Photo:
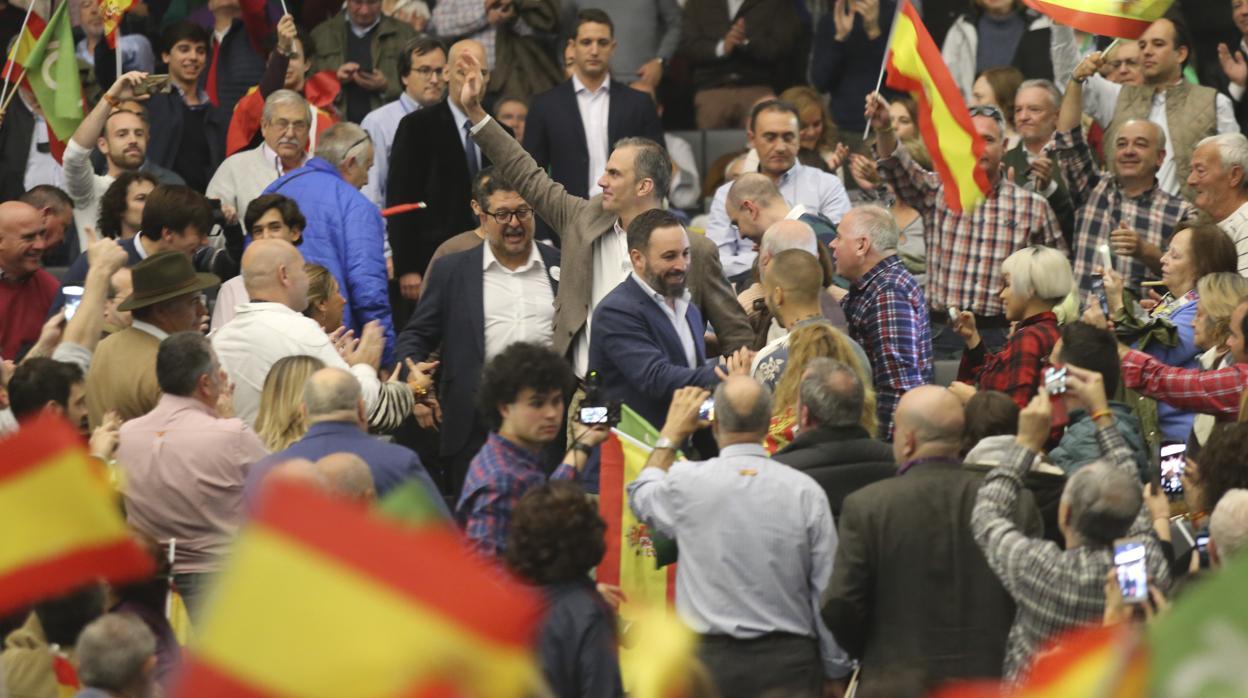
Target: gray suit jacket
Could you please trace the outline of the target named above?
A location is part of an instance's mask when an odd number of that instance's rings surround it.
[[[555,303],[556,313],[552,343],[555,351],[566,356],[576,334],[584,328],[590,310],[593,266],[592,249],[596,239],[613,228],[618,215],[604,210],[600,194],[588,200],[568,194],[562,185],[552,180],[515,139],[492,119],[473,136],[484,154],[501,174],[561,238],[562,274]],[[687,279],[692,300],[715,330],[722,354],[753,343],[753,334],[743,311],[724,277],[716,245],[702,235],[690,234],[692,261]]]

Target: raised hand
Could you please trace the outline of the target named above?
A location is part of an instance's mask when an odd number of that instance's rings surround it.
[[[1248,64],[1245,60],[1244,54],[1240,51],[1231,52],[1225,43],[1220,43],[1218,47],[1218,59],[1224,73],[1230,81],[1242,87],[1248,86]]]

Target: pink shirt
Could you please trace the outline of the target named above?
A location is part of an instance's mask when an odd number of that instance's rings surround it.
[[[253,463],[268,454],[259,438],[241,418],[223,419],[198,400],[164,394],[152,412],[122,424],[116,457],[124,472],[123,491],[129,524],[155,538],[163,546],[171,538],[177,538],[175,573],[192,573],[216,571],[243,518],[242,496],[246,474]]]

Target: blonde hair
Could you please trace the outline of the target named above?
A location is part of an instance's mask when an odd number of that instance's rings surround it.
[[[1199,302],[1203,307],[1206,326],[1219,345],[1230,336],[1230,321],[1235,308],[1248,297],[1248,279],[1235,272],[1215,272],[1201,277],[1197,283]]]
[[[1003,261],[1002,271],[1010,276],[1010,284],[1021,296],[1059,303],[1071,292],[1074,284],[1070,262],[1064,254],[1053,248],[1042,246],[1031,246],[1016,251]]]
[[[817,322],[794,329],[789,336],[789,356],[773,396],[773,416],[779,417],[792,408],[799,393],[803,375],[809,362],[818,357],[824,357],[840,361],[853,369],[864,387],[864,397],[862,414],[859,423],[871,434],[875,434],[878,426],[875,392],[871,388],[872,382],[847,336],[828,323]]]
[[[337,281],[326,267],[316,263],[308,262],[303,265],[309,281],[307,296],[308,305],[303,314],[311,319],[319,319],[314,316],[317,311],[317,306],[328,299],[339,290]]]
[[[309,376],[326,366],[323,361],[311,356],[297,355],[280,358],[270,369],[263,386],[256,423],[256,432],[271,453],[283,450],[299,439],[306,433],[308,426],[302,408],[304,388]]]
[[[820,111],[823,128],[819,141],[816,145],[818,149],[827,150],[833,150],[839,141],[838,127],[832,118],[819,93],[810,86],[799,85],[787,89],[779,95],[779,99],[791,103],[798,111],[800,124],[801,114],[812,108]]]

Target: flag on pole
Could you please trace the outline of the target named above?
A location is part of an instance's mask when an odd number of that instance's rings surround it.
[[[60,418],[45,416],[24,425],[17,434],[0,441],[0,528],[4,539],[0,547],[0,616],[40,600],[57,596],[102,577],[113,583],[136,581],[154,572],[153,563],[131,538],[120,511],[117,495],[110,489],[105,475],[89,458],[78,433]]]
[[[14,42],[3,67],[0,71],[0,75],[8,76],[9,81],[15,80],[22,70],[22,66],[42,34],[46,26],[45,20],[35,12],[31,12],[25,28],[18,40]]]
[[[658,437],[657,430],[627,406],[621,406],[621,421],[601,447],[599,511],[606,523],[606,551],[597,571],[597,582],[620,587],[626,598],[618,611],[621,627],[626,626],[653,609],[664,609],[670,613],[675,594],[675,564],[660,568],[657,563],[664,544],[660,536],[637,518],[628,505],[626,487],[639,476]],[[620,652],[621,672],[625,690],[629,693],[644,675],[647,656],[644,648],[622,646]]]
[[[67,9],[68,0],[62,0],[48,22],[45,30],[22,63],[27,71],[27,78],[52,133],[62,141],[67,141],[83,118],[82,90],[79,75],[70,19]]]
[[[1144,33],[1150,24],[1164,16],[1175,0],[1023,0],[1027,6],[1049,17],[1054,21],[1093,34],[1128,39],[1137,39]]]
[[[354,697],[471,695],[487,698],[530,695],[540,676],[530,649],[544,605],[538,592],[507,577],[505,572],[472,552],[455,529],[440,524],[420,527],[399,523],[295,481],[268,482],[252,521],[242,531],[197,624],[191,655],[176,696],[350,696]]]
[[[910,0],[902,0],[893,27],[886,62],[888,76],[886,84],[891,88],[909,93],[919,106],[919,131],[943,183],[946,205],[952,210],[962,212],[971,210],[985,199],[990,186],[987,175],[978,163],[986,147],[974,128],[965,103],[937,47]]]
[[[117,48],[118,29],[125,13],[130,9],[135,0],[99,0],[99,12],[102,20],[106,39],[109,47],[113,49]]]

